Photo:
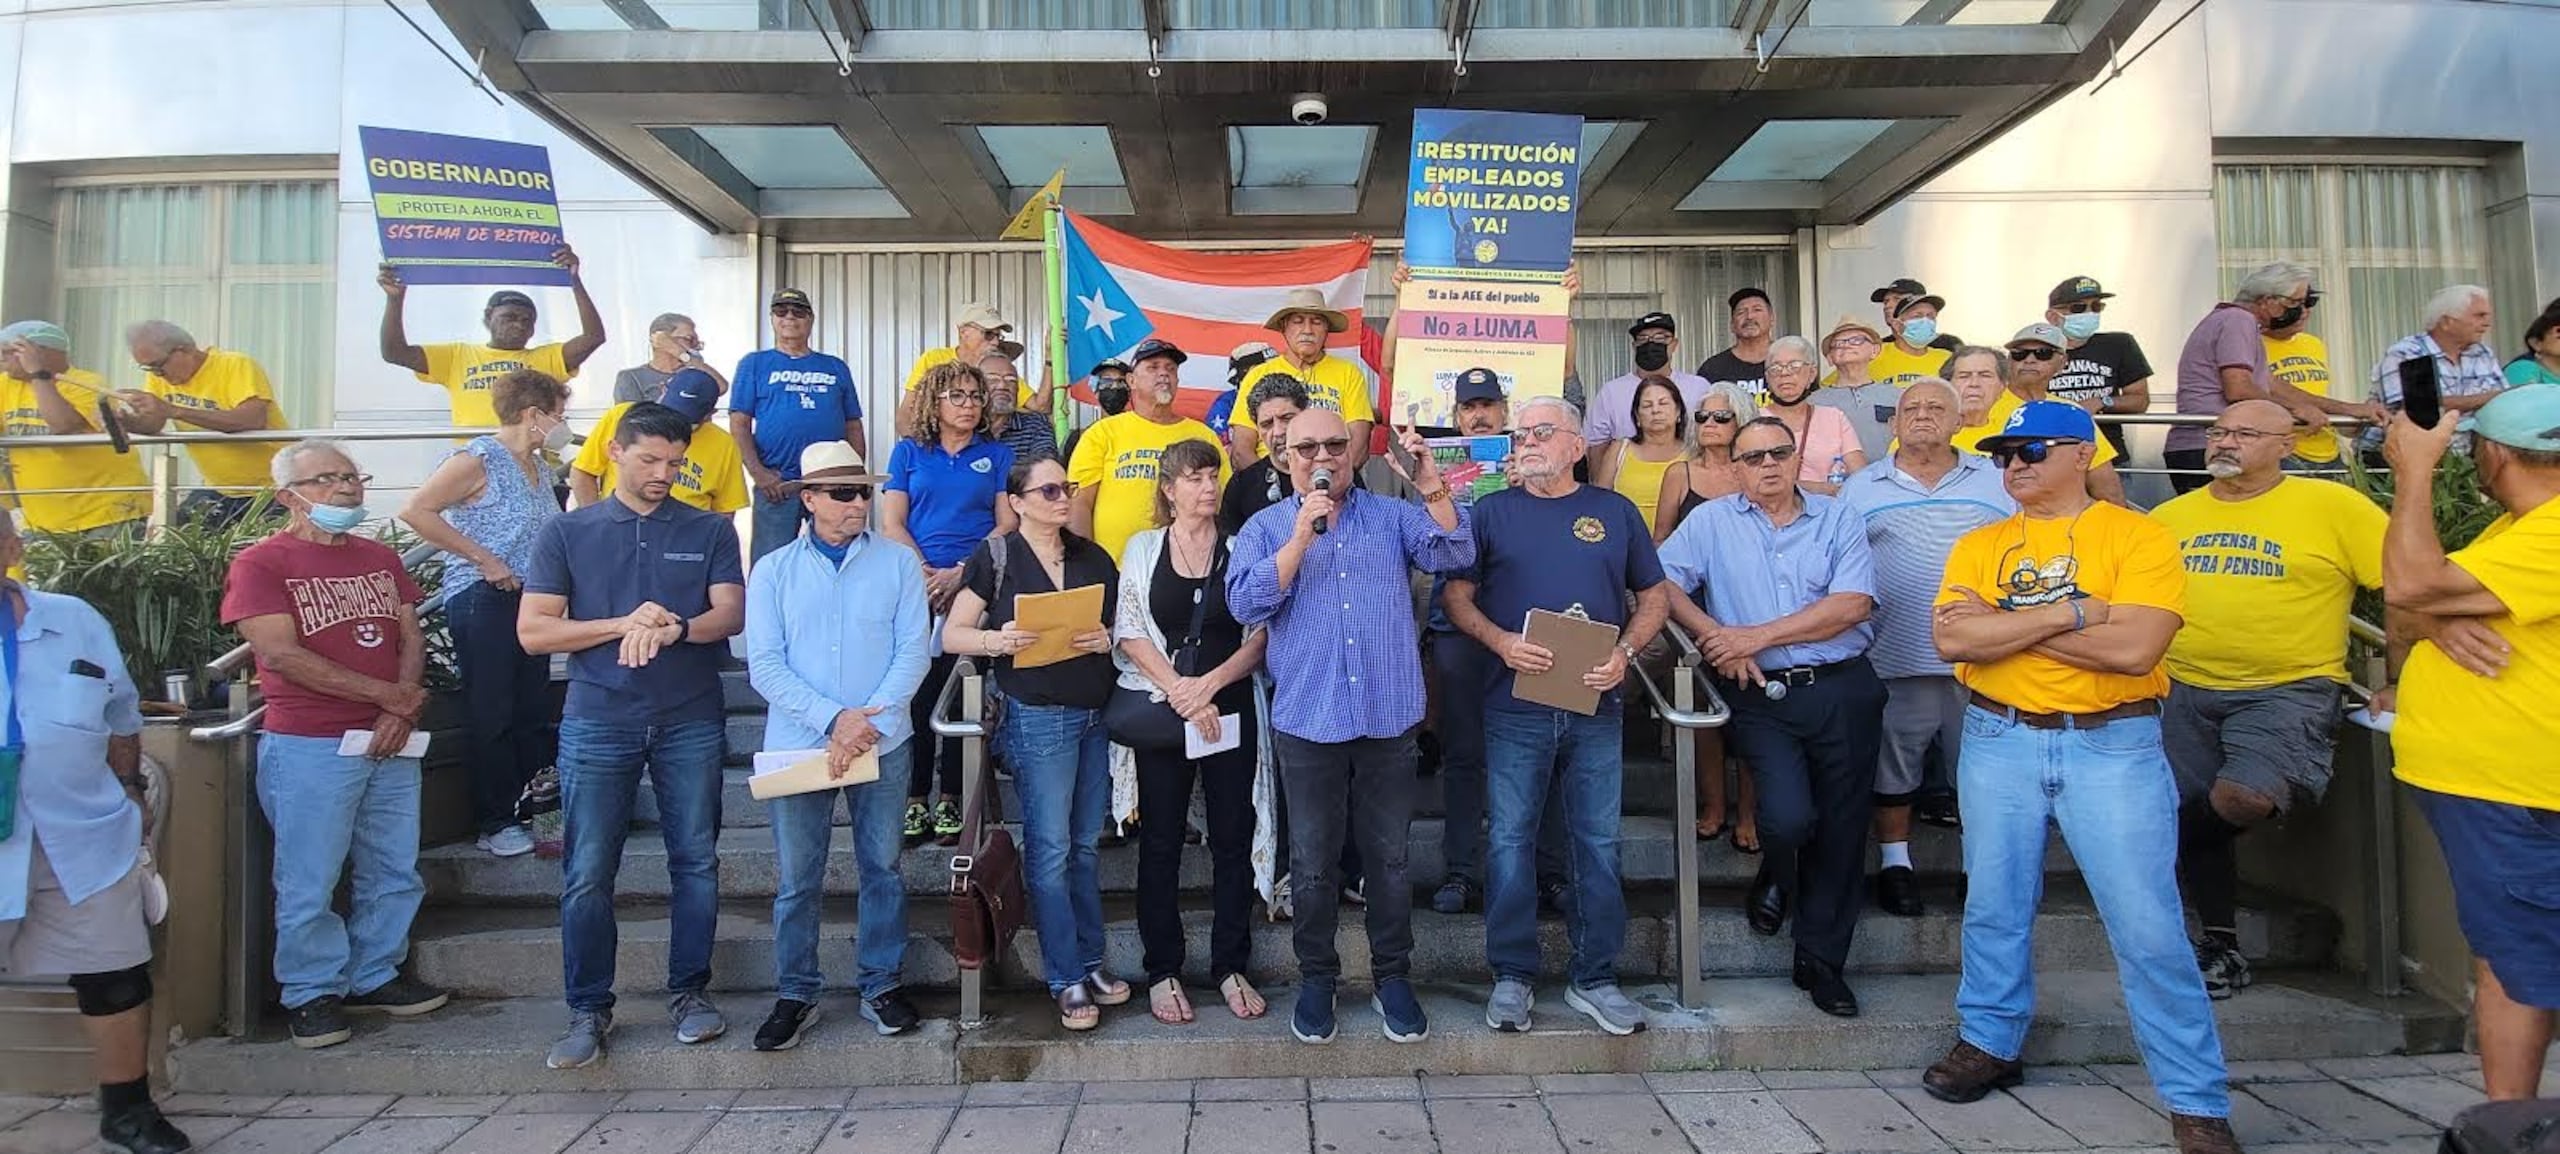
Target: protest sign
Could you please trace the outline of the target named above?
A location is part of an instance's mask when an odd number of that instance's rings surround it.
[[[1458,505],[1469,506],[1482,497],[1509,485],[1505,468],[1511,449],[1509,437],[1500,435],[1426,438],[1426,443],[1443,479],[1451,489]]]
[[[552,254],[565,244],[547,150],[538,146],[395,129],[359,127],[360,139],[375,209],[383,259],[409,284],[477,284],[568,285],[569,273],[552,262]]]
[[[1581,118],[1577,116],[1422,108],[1416,114],[1408,182],[1404,260],[1411,277],[1400,289],[1395,325],[1395,397],[1423,425],[1452,425],[1455,380],[1469,368],[1489,368],[1502,379],[1506,397],[1562,393],[1570,301],[1560,282],[1570,261],[1579,194]]]
[[[1560,395],[1566,364],[1569,298],[1558,283],[1449,281],[1413,279],[1402,285],[1395,321],[1395,394],[1398,404],[1418,413],[1417,425],[1452,426],[1456,379],[1469,368],[1489,368],[1502,380],[1505,396]]]

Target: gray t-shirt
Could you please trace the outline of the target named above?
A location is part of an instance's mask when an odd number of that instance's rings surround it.
[[[1817,389],[1811,401],[1814,405],[1838,410],[1846,416],[1858,439],[1859,446],[1871,462],[1885,459],[1893,437],[1892,425],[1899,403],[1901,388],[1891,384],[1872,382],[1859,386],[1830,385]]]
[[[616,374],[613,389],[613,401],[619,403],[654,402],[660,400],[666,385],[674,374],[656,369],[652,365],[644,363],[621,371]]]

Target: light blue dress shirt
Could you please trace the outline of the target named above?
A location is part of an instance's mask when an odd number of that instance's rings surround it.
[[[25,917],[32,852],[38,838],[68,901],[76,904],[120,881],[135,867],[142,834],[142,814],[105,762],[108,737],[139,735],[143,725],[136,691],[108,624],[92,607],[74,597],[26,590],[27,612],[18,629],[19,663],[14,685],[0,686],[0,697],[13,696],[27,744],[21,762],[17,821],[13,835],[0,845],[0,922]],[[71,672],[78,661],[103,671],[102,678]]]
[[[1707,501],[1686,518],[1659,551],[1666,577],[1696,599],[1704,586],[1703,608],[1721,625],[1756,626],[1793,614],[1834,593],[1856,593],[1875,599],[1873,561],[1862,518],[1846,503],[1822,494],[1801,493],[1803,512],[1781,529],[1742,493]],[[1865,654],[1874,639],[1872,618],[1823,641],[1768,648],[1757,656],[1764,671],[1830,664]]]
[[[867,531],[853,540],[841,566],[824,555],[806,533],[761,560],[750,574],[747,587],[746,628],[750,682],[770,703],[763,748],[769,751],[823,748],[836,716],[843,710],[882,707],[868,720],[880,731],[879,753],[892,752],[913,735],[907,706],[921,688],[929,662],[930,613],[918,554]]]

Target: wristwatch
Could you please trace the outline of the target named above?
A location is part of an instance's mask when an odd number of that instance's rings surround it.
[[[1626,658],[1629,663],[1633,664],[1637,659],[1637,651],[1624,641],[1618,643],[1617,648]]]
[[[674,642],[681,644],[689,641],[690,625],[690,619],[685,617],[678,617],[679,633]]]

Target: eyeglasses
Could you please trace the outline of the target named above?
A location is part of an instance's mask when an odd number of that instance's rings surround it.
[[[1855,345],[1860,344],[1873,345],[1878,343],[1876,339],[1862,332],[1850,332],[1833,338],[1829,343],[1829,347],[1836,347],[1840,345]]]
[[[1327,457],[1339,457],[1347,455],[1351,443],[1347,436],[1320,440],[1299,441],[1290,446],[1302,460],[1311,462]]]
[[[2235,441],[2243,445],[2253,445],[2267,439],[2291,435],[2287,433],[2273,433],[2249,428],[2213,426],[2205,430],[2204,437],[2209,442]]]
[[[1078,489],[1078,484],[1074,482],[1053,482],[1029,487],[1016,496],[1027,498],[1035,496],[1048,501],[1064,500],[1072,496]]]
[[[2105,300],[2086,300],[2069,303],[2061,307],[2060,311],[2065,314],[2095,314],[2102,313],[2105,308]]]
[[[1793,445],[1782,445],[1766,449],[1750,451],[1735,454],[1734,459],[1745,466],[1756,467],[1774,464],[1783,464],[1794,458],[1796,450]]]
[[[1729,409],[1697,410],[1691,415],[1695,421],[1701,423],[1731,424],[1736,422],[1738,415]]]
[[[964,406],[982,406],[988,401],[988,394],[980,391],[954,391],[941,392],[940,396],[954,404]]]
[[[326,488],[333,488],[348,485],[359,487],[368,486],[374,478],[371,474],[344,472],[331,472],[289,482],[287,487],[299,487],[317,485]]]
[[[1515,444],[1522,443],[1546,444],[1561,432],[1567,431],[1563,427],[1551,422],[1524,427],[1511,434],[1511,439]]]
[[[849,503],[859,500],[869,500],[873,495],[873,486],[869,484],[846,484],[841,485],[818,487],[811,487],[810,491],[819,493],[830,500],[840,503]]]
[[[2049,459],[2055,449],[2084,443],[2075,439],[2042,439],[2002,445],[1991,449],[1989,454],[1995,463],[2005,469],[2014,462],[2030,465],[2040,465]]]
[[[2014,361],[2040,361],[2058,358],[2061,354],[2059,350],[2043,346],[2025,346],[2007,350]]]
[[[173,350],[155,361],[136,361],[137,366],[150,375],[155,376],[163,375],[167,365],[178,354],[178,350]]]
[[[1811,362],[1794,360],[1788,361],[1771,361],[1766,364],[1765,371],[1772,373],[1784,372],[1811,371],[1814,367]]]

